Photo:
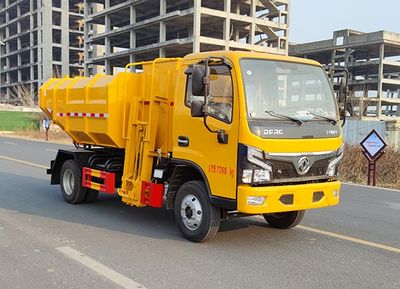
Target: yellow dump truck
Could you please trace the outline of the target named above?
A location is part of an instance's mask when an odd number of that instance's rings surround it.
[[[138,207],[146,206],[173,209],[179,229],[187,239],[198,242],[206,241],[217,233],[221,221],[234,216],[263,215],[270,226],[283,229],[293,227],[301,221],[305,210],[336,205],[339,201],[338,165],[342,157],[341,119],[344,114],[337,102],[325,72],[317,62],[305,59],[248,52],[217,51],[189,55],[183,58],[165,58],[152,61],[128,64],[125,71],[112,76],[98,74],[91,78],[85,77],[50,79],[40,88],[40,108],[73,139],[77,149],[59,151],[48,172],[51,176],[51,184],[60,184],[62,195],[67,202],[74,204],[95,201],[99,192],[119,195],[123,203]]]

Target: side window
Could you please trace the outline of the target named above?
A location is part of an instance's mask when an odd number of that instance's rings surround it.
[[[230,70],[227,66],[223,65],[217,65],[213,66],[210,66],[210,94],[208,98],[208,114],[213,117],[225,122],[230,123],[232,120],[233,95],[232,80]],[[189,107],[191,106],[191,102],[195,100],[198,101],[202,101],[204,98],[204,96],[193,96],[191,92],[192,92],[192,76],[188,75],[186,89],[185,105]]]

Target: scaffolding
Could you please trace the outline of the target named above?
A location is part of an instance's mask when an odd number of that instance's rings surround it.
[[[244,50],[261,51],[286,55],[288,50],[289,8],[290,0],[224,0],[220,1],[210,0],[145,0],[141,1],[129,0],[85,0],[85,75],[91,75],[101,72],[112,74],[130,62],[154,59],[158,57],[176,57],[195,52],[218,50]]]

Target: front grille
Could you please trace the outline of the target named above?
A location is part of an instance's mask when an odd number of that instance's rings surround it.
[[[337,151],[327,151],[327,152],[293,153],[272,153],[262,152],[262,156],[254,156],[254,158],[271,166],[272,168],[272,180],[261,183],[252,183],[251,186],[272,186],[279,185],[283,183],[288,184],[298,184],[314,182],[323,182],[337,179],[336,177],[328,176],[327,171],[330,161],[334,160],[337,156]],[[244,169],[260,169],[259,165],[249,162],[247,146],[239,144],[238,157],[238,184],[242,184],[242,173]],[[308,170],[304,169],[303,162],[307,157],[309,166]],[[307,172],[305,174],[301,174],[302,169]]]
[[[299,175],[296,170],[294,166],[293,162],[288,162],[268,159],[268,162],[272,164],[273,170],[273,179],[275,180],[299,178],[306,178],[311,177],[322,176],[326,175],[326,173],[329,163],[330,157],[325,159],[319,160],[314,163],[309,170],[305,175]]]

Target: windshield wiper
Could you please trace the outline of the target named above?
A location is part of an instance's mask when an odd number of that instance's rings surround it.
[[[285,115],[277,113],[271,110],[266,110],[265,112],[271,115],[271,116],[283,118],[290,120],[297,123],[299,126],[303,124],[303,122],[299,119]]]
[[[336,125],[338,121],[332,118],[322,115],[312,112],[308,112],[307,110],[307,114],[315,116],[326,120],[330,122],[334,125]]]

